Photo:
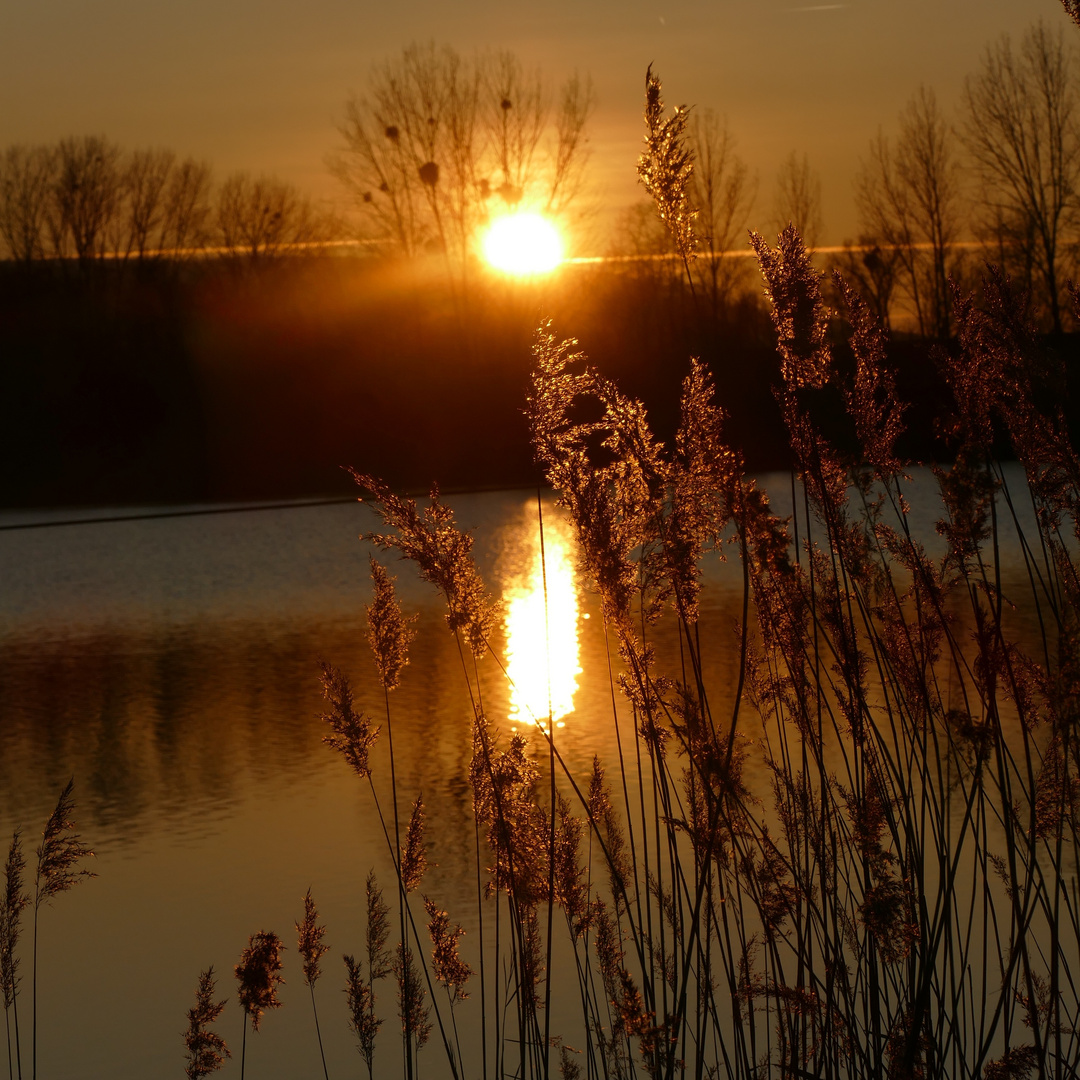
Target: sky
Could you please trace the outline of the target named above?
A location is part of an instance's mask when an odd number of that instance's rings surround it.
[[[1015,39],[1040,18],[1080,37],[1056,0],[681,0],[667,4],[634,0],[549,0],[545,3],[439,0],[115,0],[6,0],[0,7],[0,147],[19,142],[50,142],[69,135],[102,134],[128,148],[159,146],[210,160],[219,177],[234,169],[274,174],[328,200],[341,194],[324,161],[341,142],[336,130],[349,94],[363,91],[372,68],[414,41],[451,45],[462,53],[507,48],[557,82],[576,72],[592,77],[598,103],[590,129],[590,171],[605,218],[644,195],[635,182],[635,162],[641,146],[644,73],[649,62],[662,77],[666,102],[712,109],[726,117],[741,154],[760,181],[753,222],[763,228],[771,217],[774,177],[789,153],[805,154],[822,179],[824,243],[839,243],[857,232],[851,181],[876,131],[894,132],[900,110],[922,83],[934,88],[947,112],[958,106],[965,77],[977,69],[987,44],[1008,33]]]

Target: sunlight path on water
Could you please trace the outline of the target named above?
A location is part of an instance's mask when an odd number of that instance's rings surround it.
[[[504,591],[507,644],[507,671],[512,682],[509,718],[512,723],[534,723],[546,729],[549,715],[557,725],[573,710],[581,669],[579,641],[579,601],[574,569],[574,551],[570,526],[559,518],[545,518],[543,549],[536,527],[522,543],[528,545],[523,571]],[[546,605],[545,600],[545,563],[546,567]]]

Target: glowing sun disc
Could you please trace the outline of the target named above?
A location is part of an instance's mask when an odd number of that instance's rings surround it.
[[[483,239],[483,255],[494,268],[510,274],[533,274],[551,271],[563,260],[562,242],[558,232],[550,221],[537,213],[519,213],[498,218],[487,231]]]

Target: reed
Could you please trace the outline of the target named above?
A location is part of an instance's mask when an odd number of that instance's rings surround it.
[[[298,937],[297,951],[303,960],[303,971],[304,981],[309,990],[325,1080],[329,1080],[324,1048],[315,997],[315,985],[321,974],[320,960],[329,951],[329,947],[323,943],[326,927],[318,922],[318,912],[309,887],[304,898],[304,915],[301,921],[295,924]]]
[[[214,1001],[216,983],[213,966],[200,973],[197,989],[195,1005],[188,1012],[188,1028],[184,1035],[187,1058],[185,1074],[189,1080],[199,1080],[219,1070],[231,1054],[223,1038],[209,1027],[218,1020],[228,1000]]]
[[[260,931],[250,936],[248,945],[243,951],[234,972],[238,985],[238,998],[244,1017],[241,1062],[241,1080],[245,1074],[246,1058],[246,1038],[248,1025],[255,1034],[259,1031],[264,1013],[268,1010],[279,1008],[281,1003],[277,995],[278,987],[285,981],[279,973],[282,967],[281,954],[284,948],[281,939],[273,932]]]
[[[73,795],[74,783],[73,778],[62,789],[55,808],[46,823],[36,854],[33,908],[32,985],[32,1079],[36,1080],[37,1052],[37,1009],[38,937],[39,915],[41,907],[86,880],[96,876],[92,871],[75,868],[80,861],[93,855],[92,851],[84,845],[76,832],[72,816],[74,805]]]
[[[645,409],[590,366],[576,344],[540,327],[528,412],[537,460],[575,529],[582,572],[598,597],[611,655],[610,688],[618,761],[575,776],[542,716],[532,737],[501,735],[484,710],[480,663],[501,667],[493,633],[499,615],[473,565],[470,540],[434,491],[425,508],[358,474],[384,527],[369,539],[414,561],[421,576],[443,592],[474,709],[471,781],[477,837],[478,902],[490,932],[472,948],[481,965],[480,992],[466,1003],[447,971],[460,936],[430,900],[432,970],[457,1007],[477,1009],[482,1039],[471,1064],[443,1038],[451,1070],[518,1077],[700,1077],[891,1080],[1075,1076],[1080,1069],[1080,903],[1076,881],[1080,767],[1080,577],[1080,468],[1060,403],[1065,373],[1036,332],[1026,299],[991,268],[978,298],[954,290],[958,337],[937,356],[953,397],[950,414],[939,419],[952,461],[937,468],[942,552],[930,555],[911,529],[909,464],[899,450],[904,418],[881,326],[842,276],[833,281],[842,311],[827,310],[818,272],[794,226],[773,245],[753,234],[781,357],[775,394],[789,437],[793,514],[781,518],[728,443],[709,371],[693,360],[684,384],[679,429],[670,447],[652,435]],[[641,173],[690,259],[694,210],[683,198],[693,162],[682,150],[680,116],[664,121],[658,78],[647,77],[648,150]],[[711,686],[698,614],[703,560],[732,557],[741,567],[742,612],[731,628],[737,663],[730,683]],[[1005,523],[1016,532],[1041,638],[1034,656],[1013,639],[1001,553]],[[556,980],[581,1004],[572,1031],[551,1031],[550,988]],[[653,646],[661,618],[678,627],[679,659],[666,669]],[[842,446],[822,435],[821,412],[847,415]],[[1016,491],[998,454],[1006,440],[1026,479]],[[401,987],[412,956],[400,946],[395,964]],[[749,768],[769,776],[771,791],[750,786]],[[396,863],[401,884],[414,879],[404,852]],[[1024,533],[1022,502],[1031,503],[1035,527]]]
[[[4,891],[0,901],[0,990],[4,1005],[9,1079],[13,1080],[16,1071],[21,1080],[22,1074],[17,1002],[19,978],[18,971],[19,964],[18,945],[22,927],[22,913],[30,904],[30,897],[23,884],[25,861],[19,831],[15,830],[4,867]],[[13,1043],[15,1054],[14,1065],[12,1058]]]

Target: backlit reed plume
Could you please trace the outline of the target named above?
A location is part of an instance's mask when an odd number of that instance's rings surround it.
[[[9,1071],[9,1080],[15,1073],[12,1060],[12,1045],[14,1041],[17,1072],[21,1079],[21,1056],[17,1004],[19,977],[17,948],[21,930],[22,912],[30,905],[30,898],[23,884],[25,863],[19,831],[15,830],[4,867],[4,891],[0,901],[0,986],[5,1014]]]
[[[370,776],[369,752],[379,733],[365,714],[353,708],[353,694],[347,677],[328,663],[322,662],[320,666],[324,697],[330,704],[332,710],[321,717],[330,728],[332,733],[323,736],[323,742],[341,754],[361,779]]]
[[[372,869],[368,874],[365,885],[367,920],[365,937],[368,977],[363,977],[363,965],[349,954],[343,957],[346,969],[346,993],[350,1028],[357,1040],[358,1049],[367,1066],[370,1080],[373,1075],[373,1060],[375,1039],[383,1021],[375,1013],[374,982],[393,973],[392,957],[386,947],[390,931],[388,917],[390,911]]]
[[[475,566],[471,552],[473,541],[471,536],[457,528],[452,511],[439,501],[438,488],[432,488],[429,505],[419,513],[415,501],[395,495],[389,486],[371,476],[353,473],[360,487],[374,495],[371,504],[386,525],[397,532],[383,534],[373,533],[364,538],[386,549],[396,549],[405,557],[415,562],[423,579],[435,585],[443,594],[448,610],[446,618],[451,631],[461,631],[474,655],[480,658],[486,651],[488,638],[496,623],[497,607],[485,588]]]
[[[696,212],[690,201],[690,190],[694,159],[686,134],[688,110],[678,105],[667,119],[661,95],[661,81],[649,65],[646,73],[645,86],[646,90],[645,119],[648,130],[646,137],[646,150],[639,159],[637,170],[639,179],[656,204],[658,215],[670,232],[677,249],[685,263],[693,257],[696,244],[693,227]]]
[[[431,1033],[430,1012],[426,1002],[427,995],[411,949],[399,943],[393,963],[393,971],[397,980],[399,1016],[403,1033],[411,1042],[410,1051],[414,1054],[426,1044]]]
[[[295,924],[298,937],[298,951],[303,961],[303,972],[305,984],[309,989],[324,1072],[324,1076],[328,1079],[326,1062],[314,993],[315,984],[321,974],[320,960],[329,950],[329,946],[324,944],[325,926],[318,923],[318,912],[309,887],[304,898],[304,915],[301,921]]]
[[[418,795],[413,805],[404,846],[400,858],[400,872],[402,886],[406,892],[411,892],[418,887],[427,868],[426,850],[424,840],[424,805],[422,796]]]
[[[218,1019],[227,1004],[226,1000],[214,1001],[215,985],[214,970],[212,966],[200,973],[194,1007],[188,1010],[189,1027],[183,1036],[188,1057],[185,1072],[189,1080],[200,1080],[221,1068],[225,1059],[232,1056],[224,1039],[210,1028]]]
[[[845,304],[847,317],[852,329],[849,341],[856,364],[852,387],[846,393],[848,410],[854,421],[865,462],[873,466],[880,479],[895,475],[902,470],[895,448],[896,441],[903,429],[903,406],[897,397],[894,373],[887,365],[885,334],[867,304],[839,272],[834,272],[833,281]]]
[[[96,876],[92,871],[74,868],[82,859],[93,856],[93,852],[82,843],[71,817],[74,807],[72,778],[59,795],[57,805],[46,823],[41,843],[36,851],[37,860],[35,876],[32,979],[32,1077],[36,1080],[37,1016],[37,954],[39,913],[42,905],[86,880]]]
[[[282,967],[281,956],[284,947],[282,941],[275,933],[260,931],[250,936],[248,945],[243,951],[234,971],[238,984],[238,996],[245,1020],[243,1031],[241,1067],[241,1079],[244,1075],[246,1059],[246,1035],[249,1020],[252,1032],[258,1032],[264,1011],[279,1008],[281,1004],[277,996],[277,988],[285,981],[279,973]]]
[[[374,993],[371,979],[364,979],[361,963],[352,956],[345,953],[343,960],[346,970],[346,985],[345,989],[348,1015],[348,1025],[357,1040],[357,1048],[368,1069],[369,1080],[373,1080],[373,1061],[375,1040],[382,1021],[376,1017],[374,1009]]]
[[[369,626],[369,640],[381,681],[385,689],[389,691],[397,687],[401,671],[408,663],[408,646],[415,633],[409,624],[416,619],[404,617],[396,598],[392,579],[382,565],[372,558],[370,562],[372,579],[374,584],[374,600],[367,610]]]
[[[683,383],[680,422],[676,435],[674,464],[671,471],[670,522],[664,532],[665,556],[671,578],[676,611],[686,624],[697,622],[700,570],[699,564],[704,553],[718,548],[727,525],[741,507],[741,496],[743,464],[741,457],[725,443],[722,432],[725,415],[716,404],[713,379],[704,363],[692,358],[690,371]]]
[[[367,916],[365,945],[370,976],[373,979],[381,979],[392,973],[392,957],[386,947],[390,931],[388,918],[390,910],[384,899],[382,890],[378,885],[374,870],[370,870],[366,880],[365,888]]]
[[[624,652],[635,650],[633,602],[642,597],[638,590],[639,575],[644,575],[650,586],[658,583],[658,524],[664,511],[669,472],[660,444],[651,433],[643,404],[627,397],[591,367],[578,368],[586,359],[573,340],[558,342],[547,324],[538,329],[533,346],[535,365],[527,412],[536,456],[573,522],[586,575],[592,579],[600,596],[604,617],[617,629]],[[646,621],[653,621],[660,611],[662,596],[649,595]],[[597,420],[580,417],[600,412]]]
[[[439,909],[433,901],[425,896],[424,905],[429,919],[427,928],[432,942],[433,973],[435,977],[447,990],[453,1004],[466,999],[468,994],[465,988],[472,974],[470,966],[461,959],[458,950],[458,939],[466,933],[459,925],[451,929],[448,912]]]
[[[819,388],[825,384],[831,369],[831,350],[827,340],[827,320],[817,272],[795,226],[789,224],[780,235],[777,247],[773,250],[759,233],[751,232],[750,241],[759,261],[766,284],[766,294],[772,305],[772,318],[777,336],[778,349],[782,359],[782,373],[785,384],[796,389],[804,387]]]

